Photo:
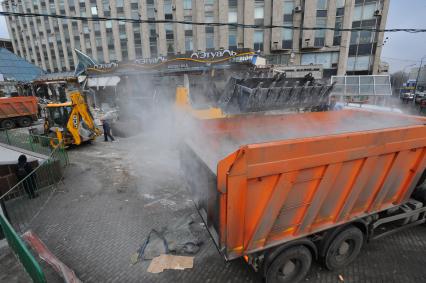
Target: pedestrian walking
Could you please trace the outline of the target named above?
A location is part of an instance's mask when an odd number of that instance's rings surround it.
[[[111,133],[111,129],[109,124],[107,120],[103,119],[102,122],[103,129],[104,133],[104,141],[106,142],[108,141],[108,137],[110,138],[112,142],[115,141],[115,140]]]
[[[27,157],[24,155],[20,155],[18,159],[18,162],[16,175],[18,179],[18,181],[22,181],[23,179],[23,187],[27,194],[30,199],[36,198],[39,195],[35,192],[36,186],[34,176],[35,175],[30,175],[33,170],[31,164],[27,162]]]

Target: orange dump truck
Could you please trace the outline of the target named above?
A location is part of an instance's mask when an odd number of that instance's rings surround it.
[[[15,127],[17,125],[24,127],[30,126],[32,122],[37,120],[38,108],[37,98],[32,96],[26,97],[6,97],[0,98],[0,128],[10,129]]]
[[[404,228],[424,223],[426,218],[426,191],[424,187],[426,159],[426,119],[419,117],[354,110],[280,115],[246,115],[215,119],[197,119],[186,139],[180,153],[181,164],[198,209],[220,253],[228,260],[242,257],[257,271],[262,272],[268,282],[296,282],[305,277],[313,260],[319,260],[330,270],[338,269],[353,261],[366,241],[376,239]]]

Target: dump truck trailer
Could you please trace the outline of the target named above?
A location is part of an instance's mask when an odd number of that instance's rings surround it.
[[[424,186],[426,161],[426,131],[425,118],[392,113],[380,113],[361,110],[326,111],[281,115],[241,115],[216,119],[191,119],[191,126],[180,150],[180,158],[182,167],[197,208],[220,253],[227,261],[242,257],[269,282],[298,282],[304,278],[314,260],[320,261],[330,270],[338,269],[352,262],[360,251],[364,243],[408,227],[425,223],[426,217],[426,191]]]
[[[32,96],[23,96],[21,97],[6,97],[0,98],[0,128],[10,129],[15,127],[17,125],[24,127],[30,126],[32,122],[37,120],[38,109],[38,105],[37,98]]]

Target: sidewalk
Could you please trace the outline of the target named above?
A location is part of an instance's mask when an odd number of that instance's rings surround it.
[[[7,245],[6,240],[1,240],[0,243],[0,282],[17,283],[26,283],[31,282],[31,278],[29,277],[21,264]]]

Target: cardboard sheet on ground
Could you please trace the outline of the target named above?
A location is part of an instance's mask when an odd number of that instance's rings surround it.
[[[176,256],[167,254],[163,254],[159,256],[154,258],[151,262],[147,270],[148,272],[153,273],[159,273],[167,269],[182,270],[193,267],[193,257],[181,256]]]

